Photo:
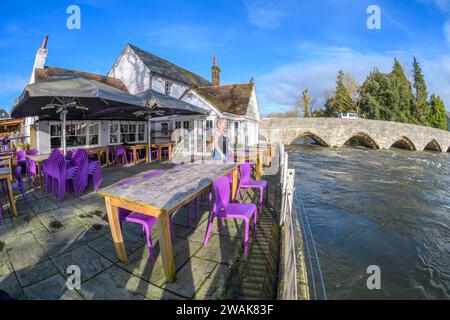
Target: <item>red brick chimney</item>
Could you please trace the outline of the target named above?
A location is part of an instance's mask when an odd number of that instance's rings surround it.
[[[213,64],[211,70],[212,68],[212,86],[220,86],[220,74],[221,70],[220,69],[216,64],[216,58],[214,55],[213,60]]]

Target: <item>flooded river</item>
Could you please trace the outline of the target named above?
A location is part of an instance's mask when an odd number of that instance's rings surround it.
[[[450,154],[422,152],[367,150],[351,148],[333,149],[307,145],[293,145],[288,147],[290,166],[296,169],[296,197],[298,208],[301,198],[308,216],[321,264],[328,299],[450,299]],[[381,290],[369,290],[366,285],[369,265],[378,265],[381,271]]]

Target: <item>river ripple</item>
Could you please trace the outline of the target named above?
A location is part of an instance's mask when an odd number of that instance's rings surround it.
[[[450,154],[422,152],[367,150],[349,148],[331,149],[314,146],[294,145],[288,147],[290,166],[296,169],[296,195],[298,204],[300,195],[307,212],[318,249],[329,299],[450,299]],[[367,275],[366,270],[369,265],[378,265],[381,269],[381,290],[368,290],[366,286]]]

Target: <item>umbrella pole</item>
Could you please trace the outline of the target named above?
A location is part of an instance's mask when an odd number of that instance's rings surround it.
[[[61,132],[61,144],[63,151],[64,155],[66,155],[66,116],[68,111],[66,110],[62,110],[61,113],[61,123],[62,121],[61,127],[62,125]]]
[[[152,158],[151,141],[151,119],[152,118],[148,117],[148,150],[150,162],[152,162]]]

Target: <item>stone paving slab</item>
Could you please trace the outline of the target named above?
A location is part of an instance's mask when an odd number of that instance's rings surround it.
[[[58,273],[58,270],[50,260],[48,260],[30,267],[25,269],[19,270],[16,274],[18,279],[20,283],[23,287],[38,282],[42,280]]]
[[[26,234],[10,238],[6,242],[6,246],[10,260],[12,264],[15,271],[19,271],[20,270],[36,264],[41,261],[47,260],[43,250],[36,241],[31,233],[26,233]]]
[[[243,252],[243,240],[239,238],[233,238],[225,236],[217,236],[213,238],[213,241],[209,241],[207,247],[202,247],[195,255],[195,257],[203,259],[211,260],[219,263],[223,263],[227,264],[232,265],[236,260]]]
[[[214,300],[223,299],[226,292],[228,280],[231,270],[229,266],[221,264],[219,264],[213,271],[202,285],[199,291],[196,293],[194,298],[198,300]]]
[[[37,240],[44,250],[48,256],[53,257],[60,255],[67,251],[71,250],[88,242],[90,242],[100,237],[100,234],[92,230],[89,230],[81,226],[73,226],[54,233],[37,233],[36,236]]]
[[[9,294],[12,297],[16,299],[24,299],[25,297],[22,288],[17,280],[16,276],[13,273],[6,276],[0,277],[0,290],[2,290]]]
[[[79,300],[83,299],[77,291],[73,290],[69,290],[67,287],[64,279],[61,275],[57,274],[32,285],[25,287],[24,290],[25,294],[28,299],[37,300],[35,299],[44,300]]]
[[[82,282],[86,281],[86,280],[91,278],[106,269],[112,265],[112,262],[104,258],[94,250],[87,246],[83,246],[78,248],[57,257],[53,261],[56,266],[62,274],[69,276],[66,272],[68,267],[72,265],[75,265],[79,267],[81,271],[81,278]]]
[[[192,298],[196,291],[209,276],[214,269],[217,265],[217,263],[210,261],[198,259],[194,257],[187,262],[181,269],[177,271],[176,277],[177,277],[176,281],[172,283],[166,283],[163,287],[168,290],[175,293],[187,298]]]
[[[81,285],[81,293],[86,299],[103,300],[117,299],[124,300],[151,299],[161,300],[162,299],[179,299],[181,298],[149,283],[136,276],[131,275],[127,272],[117,266],[112,266],[112,267]]]
[[[13,268],[11,264],[8,260],[4,260],[6,261],[0,261],[0,277],[9,275],[10,274],[14,272]]]

